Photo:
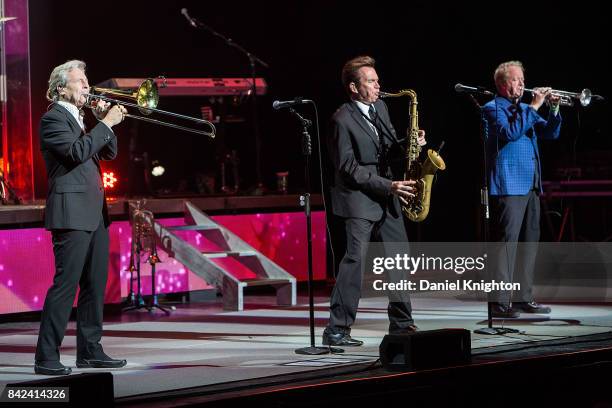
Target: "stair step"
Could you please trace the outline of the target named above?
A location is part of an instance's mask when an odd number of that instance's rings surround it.
[[[247,287],[256,286],[272,285],[279,284],[285,284],[290,282],[290,280],[288,279],[270,279],[255,278],[251,279],[248,279],[240,280],[241,283],[245,283]]]
[[[217,225],[208,226],[200,225],[184,225],[180,226],[169,226],[163,227],[167,230],[180,231],[188,231],[209,230],[220,230],[219,226]]]
[[[209,259],[212,258],[241,257],[256,256],[255,251],[212,251],[208,252],[202,252],[202,255]]]
[[[245,287],[267,286],[276,289],[276,300],[278,305],[296,305],[296,281],[294,277],[267,257],[224,226],[219,224],[188,201],[185,201],[185,222],[194,224],[184,225],[165,226],[155,221],[155,231],[157,238],[161,239],[163,248],[177,260],[181,262],[194,273],[207,282],[222,283],[223,299],[223,308],[229,310],[243,310]],[[196,244],[185,236],[193,234],[180,234],[179,231],[196,231],[211,242],[214,246]],[[251,277],[248,279],[240,279],[234,274],[230,272],[234,269],[241,271],[248,268],[252,273],[242,275]]]

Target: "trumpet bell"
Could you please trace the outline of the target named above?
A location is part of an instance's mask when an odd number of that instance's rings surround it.
[[[579,100],[582,106],[585,107],[589,105],[592,99],[592,92],[588,89],[583,89],[583,90],[580,95]]]
[[[588,89],[584,88],[580,93],[575,93],[564,91],[559,91],[553,90],[552,93],[560,96],[561,101],[560,104],[566,106],[574,106],[574,99],[576,99],[580,102],[581,106],[586,107],[591,103],[592,97],[592,92]]]

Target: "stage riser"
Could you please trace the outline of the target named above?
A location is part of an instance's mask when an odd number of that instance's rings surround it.
[[[54,267],[51,234],[42,228],[0,229],[0,272],[3,278],[1,283],[0,314],[41,311],[46,293],[52,282]],[[214,220],[228,228],[301,281],[307,279],[306,221],[303,212],[279,212],[212,216]],[[129,274],[131,227],[127,221],[117,221],[112,224],[110,230],[110,245],[109,276],[105,298],[106,304],[117,304],[129,294]],[[161,263],[156,266],[157,293],[172,293],[202,290],[212,287],[160,250]],[[313,268],[315,280],[326,279],[326,236],[324,211],[313,211]],[[143,256],[142,271],[142,290],[145,295],[151,293],[150,267]],[[214,249],[194,231],[181,233],[203,251]],[[249,277],[251,272],[239,263],[231,260],[218,260],[231,263],[232,272],[239,276]],[[183,218],[163,218],[164,225],[183,225]]]

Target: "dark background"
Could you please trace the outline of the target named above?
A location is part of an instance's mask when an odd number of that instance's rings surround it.
[[[48,76],[53,67],[73,58],[85,60],[91,85],[113,77],[246,77],[250,75],[248,58],[209,33],[192,29],[180,13],[182,7],[188,8],[190,14],[242,45],[270,65],[269,69],[257,66],[257,74],[268,81],[268,94],[258,98],[262,152],[262,176],[266,186],[275,189],[275,172],[289,170],[290,191],[304,191],[304,163],[300,148],[300,127],[286,110],[272,111],[272,100],[304,96],[317,102],[322,140],[326,137],[329,118],[346,97],[340,83],[340,70],[345,60],[365,53],[374,57],[384,91],[412,88],[418,93],[420,127],[426,130],[429,145],[437,147],[442,140],[447,141],[443,153],[448,169],[439,174],[432,196],[432,209],[427,221],[410,231],[423,240],[460,241],[478,239],[482,151],[479,138],[479,117],[467,96],[454,93],[454,83],[493,87],[493,70],[502,61],[518,59],[526,66],[526,87],[548,86],[573,92],[589,88],[595,93],[611,98],[609,16],[603,5],[584,2],[570,6],[554,1],[473,5],[430,2],[340,2],[315,0],[300,2],[108,1],[101,3],[68,0],[60,1],[30,0],[30,43],[33,120],[36,124],[48,105],[44,97]],[[196,190],[195,173],[210,174],[218,179],[221,142],[148,124],[125,123],[119,126],[120,157],[112,166],[120,172],[125,195],[140,193],[142,169],[131,161],[130,149],[149,152],[149,158],[167,162],[165,180],[155,187],[176,190],[181,183],[186,191]],[[563,108],[564,121],[560,141],[541,143],[545,179],[564,179],[568,168],[579,167],[583,178],[612,179],[609,101],[582,108]],[[228,111],[246,122],[227,124],[224,134],[225,145],[239,152],[242,191],[255,184],[255,144],[247,100],[234,107],[227,99]],[[162,99],[160,108],[197,116],[201,106],[210,104],[207,98],[174,98]],[[403,133],[408,125],[408,98],[388,100],[396,130]],[[34,145],[36,196],[42,198],[46,194],[44,165]],[[313,155],[313,190],[320,192],[318,154]],[[607,201],[586,201],[587,208],[608,208]],[[601,218],[582,220],[582,224],[601,226]],[[298,108],[309,118],[315,116],[310,106]],[[555,217],[566,203],[551,203]],[[594,226],[589,235],[601,234]]]

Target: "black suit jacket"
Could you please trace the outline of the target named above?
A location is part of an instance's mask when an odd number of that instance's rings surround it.
[[[342,105],[332,117],[332,130],[329,142],[329,149],[334,169],[334,178],[331,189],[333,212],[338,216],[350,218],[359,218],[375,221],[381,220],[384,211],[390,207],[397,213],[399,206],[397,197],[391,194],[391,186],[392,180],[381,174],[381,170],[389,175],[390,169],[379,169],[379,155],[381,151],[378,137],[364,117],[355,102],[351,101]],[[385,139],[386,143],[390,145],[398,142],[396,132],[391,122],[386,104],[381,100],[377,100],[374,105],[382,123],[380,127]]]
[[[89,133],[84,133],[75,118],[61,105],[54,103],[41,119],[39,134],[42,154],[46,165],[48,176],[48,193],[45,212],[45,229],[70,229],[88,231],[96,230],[100,222],[100,213],[104,216],[106,226],[110,224],[104,196],[104,191],[99,160],[113,160],[117,154],[117,140],[112,130],[100,121]]]

